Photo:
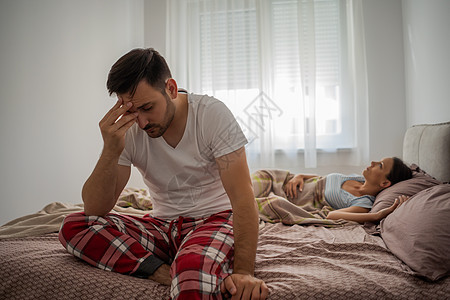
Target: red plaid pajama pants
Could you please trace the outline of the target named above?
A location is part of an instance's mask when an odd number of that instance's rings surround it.
[[[83,213],[76,213],[68,215],[64,221],[59,234],[59,239],[68,252],[101,269],[127,274],[143,278],[147,278],[153,271],[163,263],[171,265],[170,273],[172,280],[170,294],[172,299],[223,299],[220,290],[220,284],[232,271],[233,246],[234,242],[231,217],[233,213],[229,210],[200,219],[186,218],[181,217],[172,221],[168,221],[148,216],[138,217],[108,213],[105,217],[87,216]]]

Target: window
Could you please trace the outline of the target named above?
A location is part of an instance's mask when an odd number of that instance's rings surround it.
[[[296,153],[304,151],[351,149],[356,147],[355,104],[351,71],[348,31],[347,2],[342,0],[189,0],[186,7],[173,8],[185,14],[186,22],[170,32],[169,48],[175,51],[186,46],[186,69],[181,72],[185,75],[186,87],[193,92],[210,94],[226,103],[238,119],[252,144],[248,148],[250,152],[261,153],[269,151],[273,153],[278,151]]]

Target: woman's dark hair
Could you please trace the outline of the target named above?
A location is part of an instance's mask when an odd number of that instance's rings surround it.
[[[164,93],[165,89],[166,80],[172,77],[170,70],[164,58],[155,50],[151,48],[144,49],[138,48],[131,51],[121,57],[112,67],[108,75],[107,88],[110,95],[114,93],[119,94],[129,93],[133,96],[139,83],[144,78],[150,86],[159,90]]]
[[[393,157],[393,166],[390,172],[387,176],[387,179],[391,182],[391,186],[399,182],[404,180],[411,179],[412,177],[412,172],[410,168],[399,158],[395,157]]]

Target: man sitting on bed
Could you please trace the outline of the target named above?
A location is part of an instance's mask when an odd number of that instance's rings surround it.
[[[112,67],[108,76],[107,86],[110,94],[118,95],[118,101],[106,114],[99,124],[105,146],[92,173],[84,185],[82,192],[85,213],[77,213],[67,216],[60,231],[60,240],[70,253],[99,268],[143,278],[149,278],[166,285],[170,285],[171,299],[186,299],[221,298],[223,293],[228,293],[239,299],[266,299],[269,290],[264,282],[253,276],[258,234],[258,214],[254,199],[244,146],[248,142],[232,114],[223,103],[211,97],[189,94],[185,91],[179,90],[163,57],[154,49],[135,49],[120,58]],[[141,173],[151,193],[153,204],[152,216],[148,215],[142,218],[110,213],[130,177],[131,165],[135,166]]]

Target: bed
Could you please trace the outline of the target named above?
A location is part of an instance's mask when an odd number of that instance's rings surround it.
[[[450,258],[448,251],[450,247],[450,147],[450,122],[438,124],[412,126],[407,131],[404,138],[403,159],[412,166],[414,176],[411,180],[399,183],[377,195],[372,211],[376,211],[391,204],[396,195],[406,194],[411,196],[410,200],[378,224],[340,224],[334,226],[310,225],[288,225],[281,223],[261,222],[255,272],[255,276],[264,280],[270,289],[270,299],[445,299],[450,297]],[[100,270],[93,267],[67,253],[58,240],[57,232],[63,217],[69,213],[82,210],[82,204],[74,205],[55,202],[50,204],[37,213],[14,220],[0,227],[0,299],[169,299],[168,288],[152,281]],[[149,206],[145,191],[128,189],[114,209],[119,213],[144,214]]]

